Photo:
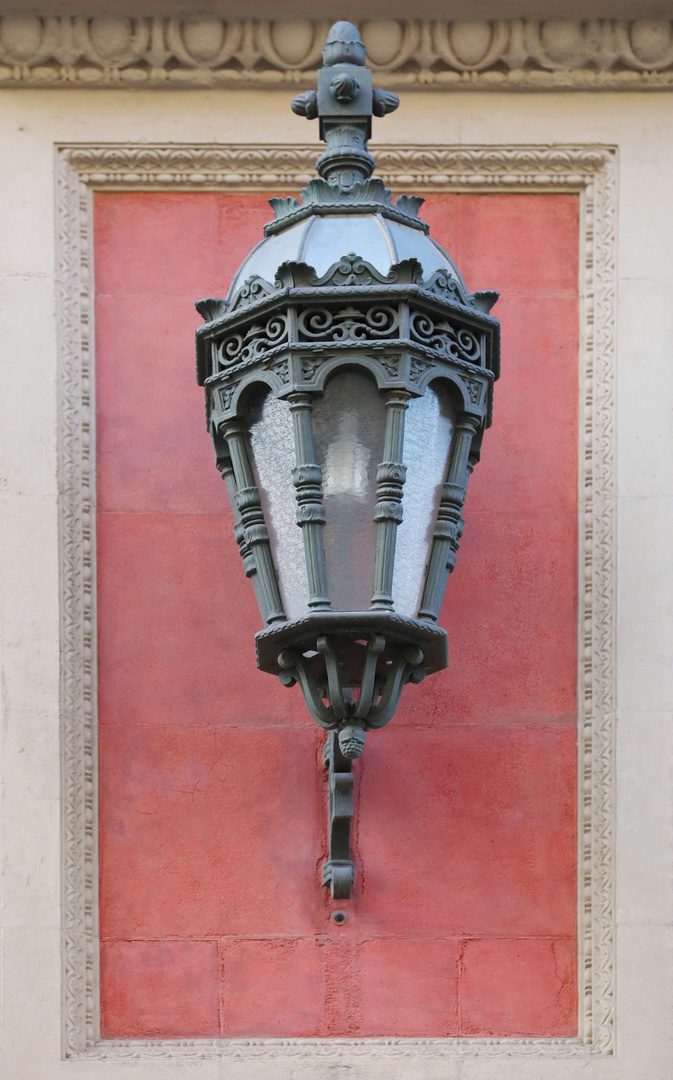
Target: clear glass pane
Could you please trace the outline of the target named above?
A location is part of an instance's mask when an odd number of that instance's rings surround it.
[[[296,494],[292,479],[292,470],[295,465],[295,448],[292,419],[288,402],[274,397],[268,389],[260,386],[256,391],[249,410],[250,442],[255,477],[259,488],[275,566],[278,573],[281,596],[288,620],[306,616],[309,594],[302,531],[296,520]]]
[[[325,550],[328,591],[334,610],[369,610],[374,584],[376,526],[373,520],[376,502],[376,471],[383,455],[385,424],[385,403],[372,377],[359,370],[338,371],[327,383],[324,394],[314,401],[313,422],[317,462],[323,469],[323,491],[326,519],[323,531]]]
[[[387,274],[391,265],[391,255],[388,244],[375,216],[353,216],[347,217],[333,216],[318,219],[307,240],[303,261],[314,267],[319,276],[323,275],[328,269],[344,255],[354,253],[364,258],[382,273]]]
[[[396,613],[416,618],[421,601],[421,596],[440,499],[442,485],[446,478],[456,416],[450,390],[445,382],[436,381],[427,390],[424,396],[410,400],[405,423],[404,462],[407,467],[407,476],[403,491],[403,520],[397,531],[396,551],[393,581],[393,599]]]

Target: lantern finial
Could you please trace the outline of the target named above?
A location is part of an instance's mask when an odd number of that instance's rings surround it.
[[[317,170],[324,179],[349,193],[355,183],[369,178],[375,166],[374,158],[367,152],[367,143],[371,135],[372,115],[381,116],[398,108],[399,98],[393,93],[372,87],[372,71],[366,67],[366,50],[357,28],[351,22],[339,21],[329,31],[323,54],[323,66],[318,72],[318,91],[307,91],[292,100],[292,111],[309,119],[320,118],[320,137],[327,143],[327,149],[316,163]]]
[[[341,63],[349,63],[365,67],[366,61],[366,50],[358,30],[354,24],[346,21],[337,21],[331,28],[327,36],[325,48],[322,50],[323,62],[326,67]]]

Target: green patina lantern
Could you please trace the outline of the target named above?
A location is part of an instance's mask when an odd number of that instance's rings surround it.
[[[226,300],[204,299],[195,305],[207,322],[196,333],[198,382],[205,387],[208,427],[214,441],[217,466],[228,486],[244,570],[252,581],[265,626],[256,636],[258,666],[290,686],[299,684],[312,717],[329,732],[325,755],[330,771],[330,856],[322,875],[335,897],[350,897],[354,872],[349,850],[353,776],[350,762],[362,752],[367,731],[385,726],[395,713],[403,687],[448,666],[447,635],[437,622],[449,574],[453,568],[463,528],[462,510],[469,476],[479,457],[483,433],[491,419],[493,384],[499,373],[499,321],[489,314],[497,292],[468,293],[458,270],[418,216],[422,198],[392,194],[372,173],[375,163],[367,149],[373,115],[383,116],[398,106],[396,95],[373,88],[363,43],[354,25],[339,21],[329,33],[317,88],[293,99],[294,112],[318,120],[326,149],[317,162],[318,173],[297,198],[271,199],[275,219],[236,273]]]

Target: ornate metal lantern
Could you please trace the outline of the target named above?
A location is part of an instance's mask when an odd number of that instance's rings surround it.
[[[258,666],[289,686],[299,683],[311,716],[329,732],[325,759],[330,768],[330,856],[322,877],[334,896],[349,896],[354,877],[347,842],[353,805],[351,761],[363,751],[367,731],[384,727],[395,713],[403,687],[448,666],[447,636],[437,623],[448,576],[454,565],[463,527],[462,510],[469,475],[479,456],[483,430],[490,424],[493,383],[498,376],[499,322],[488,313],[498,293],[469,293],[450,257],[428,236],[428,226],[418,218],[421,198],[393,194],[371,176],[375,163],[367,149],[372,119],[398,107],[396,95],[374,89],[358,30],[350,23],[338,22],[328,35],[317,89],[293,99],[295,113],[320,120],[320,133],[328,148],[317,161],[318,174],[296,198],[270,200],[276,217],[235,275],[227,299],[204,299],[195,305],[207,322],[196,331],[198,382],[205,386],[208,426],[214,440],[217,466],[228,486],[245,573],[251,578],[265,626],[256,636]]]

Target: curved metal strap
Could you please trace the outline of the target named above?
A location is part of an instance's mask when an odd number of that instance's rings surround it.
[[[334,716],[341,720],[346,718],[350,713],[349,707],[345,700],[341,683],[341,675],[337,658],[330,636],[325,635],[318,637],[316,647],[319,652],[324,655],[328,682],[329,696]]]
[[[376,682],[376,667],[378,655],[385,649],[385,636],[378,634],[373,634],[368,641],[368,649],[361,684],[360,695],[353,715],[360,719],[366,718],[372,703]]]
[[[321,727],[328,729],[334,728],[337,722],[329,707],[324,704],[313,670],[305,657],[296,651],[288,649],[282,651],[278,657],[278,665],[285,670],[279,677],[284,684],[289,686],[288,677],[300,683],[306,704],[312,716]]]
[[[407,681],[412,680],[419,683],[426,673],[420,666],[423,659],[423,652],[417,646],[411,646],[402,650],[396,659],[391,662],[391,667],[387,676],[379,703],[371,708],[367,716],[365,725],[366,729],[377,729],[383,727],[392,719],[398,704],[402,688]]]

